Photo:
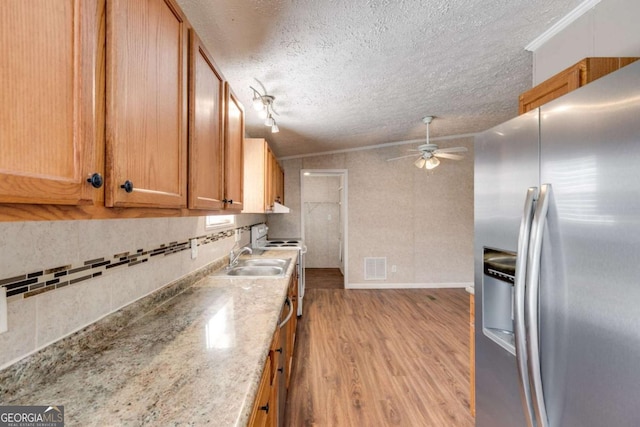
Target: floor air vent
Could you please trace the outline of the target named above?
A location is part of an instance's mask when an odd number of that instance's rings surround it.
[[[364,270],[365,268],[364,280],[386,280],[386,257],[364,257]]]

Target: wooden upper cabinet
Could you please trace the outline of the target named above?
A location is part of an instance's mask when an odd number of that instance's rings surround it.
[[[86,179],[94,173],[102,173],[96,148],[102,130],[96,125],[100,108],[96,101],[101,92],[98,63],[101,59],[101,3],[96,0],[53,0],[36,4],[28,1],[2,1],[0,17],[0,91],[2,98],[0,105],[0,203],[60,204],[71,205],[90,203],[101,196],[103,190],[93,188]]]
[[[282,169],[278,163],[266,140],[261,138],[246,138],[244,144],[244,172],[245,194],[244,213],[264,213],[273,211],[275,200],[284,205],[284,174]]]
[[[187,207],[187,76],[188,26],[184,16],[173,0],[108,0],[107,5],[107,108],[106,124],[107,172],[106,205],[117,207]]]
[[[242,105],[230,89],[229,85],[225,81],[226,107],[224,148],[225,156],[224,169],[225,175],[224,184],[226,205],[226,209],[241,211],[243,208],[243,159],[244,121],[244,110]]]
[[[216,67],[212,58],[195,32],[191,29],[190,33],[189,76],[189,175],[188,206],[192,209],[223,209],[224,187],[223,151],[224,131],[224,79]]]
[[[284,172],[281,166],[276,162],[275,179],[276,182],[275,187],[275,200],[281,204],[285,205],[284,192]]]
[[[523,114],[557,98],[564,95],[622,67],[631,63],[638,59],[634,57],[595,57],[593,58],[585,58],[577,63],[546,80],[535,87],[521,94],[519,98],[519,114]]]

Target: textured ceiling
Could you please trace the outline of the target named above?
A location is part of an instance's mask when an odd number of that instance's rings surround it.
[[[427,115],[437,116],[430,128],[432,137],[456,135],[481,131],[516,116],[518,94],[531,87],[532,59],[525,46],[580,4],[580,0],[228,0],[177,0],[235,92],[246,107],[246,131],[250,137],[266,137],[279,157],[352,148],[423,138],[425,129],[421,119]],[[252,92],[248,86],[259,87],[257,78],[275,99],[279,133],[271,134],[251,107]]]

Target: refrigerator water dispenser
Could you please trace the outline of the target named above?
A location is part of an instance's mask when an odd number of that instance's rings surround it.
[[[514,286],[516,253],[498,249],[484,247],[482,301],[483,313],[483,332],[486,336],[511,353],[515,355],[514,331]]]

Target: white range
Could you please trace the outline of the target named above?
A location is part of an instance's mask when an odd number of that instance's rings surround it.
[[[253,249],[270,250],[298,250],[298,260],[297,264],[298,272],[298,303],[297,316],[300,317],[303,311],[303,301],[305,290],[305,271],[304,256],[307,250],[303,240],[299,238],[289,238],[267,239],[268,227],[266,224],[258,224],[251,227],[251,245]]]

